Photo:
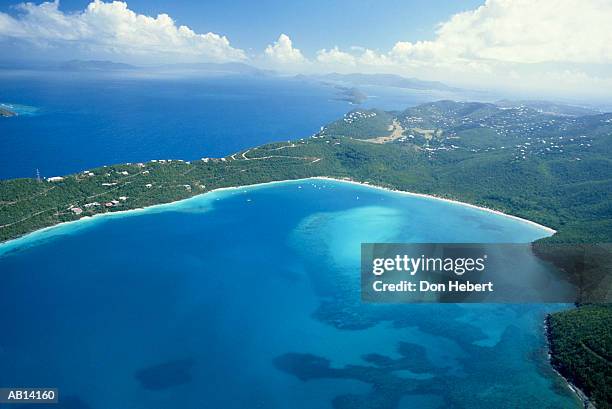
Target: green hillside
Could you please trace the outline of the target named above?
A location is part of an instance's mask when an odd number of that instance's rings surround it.
[[[566,378],[579,387],[594,401],[596,406],[601,409],[612,408],[612,305],[600,306],[587,305],[580,308],[551,315],[548,319],[548,328],[552,358],[551,362]]]

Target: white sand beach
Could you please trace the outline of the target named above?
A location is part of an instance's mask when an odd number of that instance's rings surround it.
[[[544,230],[550,234],[557,233],[554,229],[537,223],[530,220],[507,214],[500,211],[459,201],[426,194],[405,191],[393,189],[361,182],[346,178],[336,178],[324,176],[307,178],[267,182],[249,185],[242,185],[231,187],[218,188],[186,199],[140,208],[111,212],[97,214],[93,216],[86,216],[77,220],[61,223],[34,231],[20,237],[1,243],[0,244],[0,255],[16,247],[49,231],[62,228],[80,223],[85,223],[97,220],[103,217],[121,217],[142,212],[156,211],[161,209],[170,208],[184,202],[196,199],[204,195],[208,195],[225,191],[234,191],[242,189],[249,189],[277,184],[307,182],[313,180],[320,180],[354,184],[373,189],[383,190],[389,192],[434,200],[438,200],[457,205],[464,206],[479,210],[510,218],[520,222],[529,224],[540,229]]]

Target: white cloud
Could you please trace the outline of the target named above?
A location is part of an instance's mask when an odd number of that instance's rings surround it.
[[[394,61],[386,54],[380,53],[370,49],[354,46],[349,49],[353,52],[342,51],[337,46],[329,50],[325,49],[318,50],[316,61],[324,68],[329,67],[339,71],[372,70],[383,67],[390,67],[394,65]]]
[[[530,64],[546,62],[603,63],[612,63],[612,2],[605,0],[488,0],[484,5],[474,10],[457,14],[439,26],[436,37],[433,41],[397,42],[390,54],[399,61],[428,61],[439,60],[448,61],[477,60],[497,62]]]
[[[612,81],[612,0],[487,0],[485,4],[473,10],[456,14],[440,24],[433,39],[426,41],[398,41],[387,53],[353,46],[347,51],[336,48],[318,51],[317,61],[323,63],[334,61],[339,65],[343,59],[348,70],[364,72],[386,72],[444,81],[465,86],[494,87],[510,89],[549,90],[605,94]]]
[[[388,66],[394,64],[394,63],[390,57],[384,54],[377,53],[377,52],[369,49],[365,49],[359,58],[359,62],[362,64],[375,67],[380,66]]]
[[[317,52],[317,61],[323,64],[333,65],[337,64],[349,66],[353,66],[356,65],[356,58],[352,54],[345,52],[339,50],[337,46],[329,50],[322,49]]]
[[[494,74],[503,71],[521,71],[520,67],[535,64],[555,64],[560,67],[565,64],[612,64],[612,1],[605,0],[487,0],[485,4],[473,10],[455,14],[438,26],[434,39],[427,41],[398,41],[387,53],[352,46],[349,53],[335,47],[330,50],[323,49],[318,52],[317,61],[324,63],[345,63],[364,70],[374,67],[384,67],[398,71],[434,69],[446,70],[450,73]]]
[[[14,17],[5,13],[0,13],[0,36],[28,41],[41,46],[87,52],[91,55],[109,55],[136,56],[161,59],[166,58],[176,58],[180,60],[209,61],[234,61],[247,59],[244,51],[232,47],[226,37],[214,33],[198,34],[185,25],[177,26],[174,20],[166,14],[159,14],[156,18],[136,13],[128,8],[128,3],[117,1],[107,3],[99,0],[92,1],[85,10],[75,13],[65,13],[59,9],[59,0],[52,2],[45,2],[38,5],[31,3],[23,3],[17,6],[18,15]]]
[[[281,34],[276,42],[267,46],[265,50],[265,56],[270,60],[275,63],[295,65],[308,62],[299,49],[293,47],[293,43],[289,36],[285,34]]]

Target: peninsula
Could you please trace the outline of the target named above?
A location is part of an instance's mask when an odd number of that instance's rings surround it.
[[[70,175],[49,177],[43,180],[28,178],[0,181],[0,241],[6,241],[38,229],[96,214],[134,209],[184,199],[213,189],[282,180],[322,176],[353,180],[378,186],[447,198],[497,210],[554,228],[558,232],[547,241],[605,243],[612,237],[612,218],[610,214],[612,183],[612,113],[574,117],[545,114],[526,107],[502,108],[492,104],[439,101],[396,112],[360,109],[348,113],[309,138],[254,147],[222,158],[203,158],[191,161],[166,159],[106,166]]]

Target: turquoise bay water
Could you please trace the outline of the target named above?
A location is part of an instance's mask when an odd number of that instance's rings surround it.
[[[563,306],[547,305],[362,305],[359,300],[359,243],[364,242],[528,242],[546,235],[543,230],[515,220],[466,207],[337,182],[308,180],[216,192],[167,206],[75,223],[38,233],[0,247],[0,386],[57,386],[63,401],[54,408],[304,408],[389,408],[510,407],[571,408],[580,405],[548,366],[542,324],[545,313]]]

